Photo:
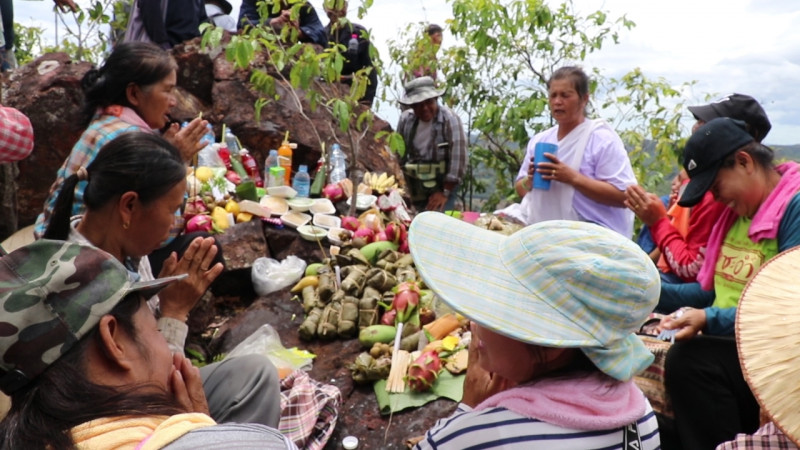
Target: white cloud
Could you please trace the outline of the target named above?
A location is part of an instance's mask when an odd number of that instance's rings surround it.
[[[575,9],[583,14],[604,8],[613,18],[624,14],[636,23],[636,28],[620,33],[620,45],[607,44],[600,52],[590,56],[586,65],[601,68],[606,75],[617,76],[639,66],[648,78],[662,77],[674,85],[697,80],[696,86],[686,94],[689,104],[701,103],[706,93],[721,95],[735,91],[752,95],[762,102],[774,125],[766,142],[777,144],[800,143],[800,95],[796,87],[800,82],[800,32],[800,11],[795,0],[685,0],[656,1],[628,0],[574,0]],[[386,41],[397,37],[407,24],[415,22],[432,22],[444,25],[450,14],[450,4],[443,0],[376,0],[364,19],[355,19],[355,10],[360,0],[351,0],[351,17],[371,29],[374,42],[383,57],[387,57]],[[17,20],[27,24],[34,20],[48,28],[53,28],[52,2],[45,0],[39,2],[15,2]],[[394,105],[382,105],[378,113],[392,123],[398,119]],[[321,0],[311,0],[318,10],[323,23],[327,20],[321,9]],[[446,32],[444,45],[452,44],[454,38]],[[238,0],[233,0],[235,12],[239,10]]]

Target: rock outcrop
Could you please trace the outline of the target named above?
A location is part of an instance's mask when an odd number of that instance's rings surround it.
[[[332,116],[323,107],[311,112],[303,93],[298,92],[305,114],[297,108],[295,102],[287,95],[266,105],[261,112],[260,120],[256,122],[255,101],[260,97],[249,82],[250,71],[237,70],[226,60],[223,50],[201,51],[198,38],[176,47],[171,52],[178,65],[178,105],[171,111],[175,120],[191,119],[200,113],[213,124],[219,136],[223,122],[237,135],[244,146],[249,149],[261,167],[269,150],[278,148],[286,130],[290,131],[290,141],[298,143],[292,160],[295,169],[302,163],[314,168],[320,156],[320,140],[328,145],[338,141],[353,161],[349,138],[339,130]],[[4,104],[18,108],[31,118],[35,134],[35,146],[32,156],[18,164],[18,227],[34,222],[47,196],[56,172],[81,134],[80,112],[82,102],[81,77],[91,66],[87,63],[73,63],[66,54],[56,53],[45,55],[13,72],[4,82]],[[375,133],[391,128],[387,122],[377,118],[362,142],[356,169],[391,173],[402,179],[396,159],[382,143],[375,140]],[[288,94],[288,86],[276,79],[277,90]],[[15,189],[6,182],[0,190]]]

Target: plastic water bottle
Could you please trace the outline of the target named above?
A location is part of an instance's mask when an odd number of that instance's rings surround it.
[[[226,128],[224,137],[224,141],[231,154],[238,155],[241,149],[239,145],[238,141],[236,137],[229,128]]]
[[[331,148],[330,162],[329,181],[332,184],[337,183],[347,178],[346,169],[347,168],[345,156],[338,143],[334,143]]]
[[[299,169],[294,178],[292,188],[297,191],[297,197],[303,197],[308,198],[310,194],[310,176],[306,165],[300,165]]]
[[[278,166],[278,154],[277,150],[273,149],[269,151],[269,154],[265,160],[264,167],[264,173],[265,187],[275,186],[273,182],[271,182],[270,172],[270,168],[273,167]]]
[[[358,36],[357,34],[353,33],[350,38],[348,42],[348,54],[349,58],[353,59],[357,56],[359,47]]]

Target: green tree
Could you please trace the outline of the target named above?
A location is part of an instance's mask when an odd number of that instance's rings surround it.
[[[686,106],[681,99],[682,94],[692,86],[695,82],[685,82],[675,89],[663,78],[654,80],[645,76],[638,67],[619,78],[604,78],[597,76],[604,84],[597,89],[602,92],[601,111],[607,112],[611,122],[628,148],[629,156],[638,180],[641,185],[651,192],[667,192],[670,180],[666,178],[677,173],[679,169],[679,158],[687,136],[680,120]]]
[[[543,0],[449,0],[454,15],[447,25],[457,41],[439,57],[439,67],[446,80],[445,102],[460,113],[472,138],[470,166],[486,168],[495,175],[490,179],[470,175],[462,193],[470,208],[469,193],[493,191],[482,208],[489,211],[502,201],[514,201],[513,180],[521,164],[526,144],[532,135],[553,125],[549,115],[546,80],[557,67],[581,62],[608,43],[617,43],[620,31],[632,28],[635,24],[624,16],[613,18],[601,10],[585,15],[578,14],[569,0],[551,6]],[[636,70],[618,79],[607,79],[595,71],[591,87],[594,106],[603,105],[590,113],[599,113],[616,126],[627,146],[632,149],[632,159],[640,179],[652,180],[644,174],[661,173],[665,167],[674,165],[675,143],[681,134],[679,119],[682,103],[670,108],[665,105],[678,98],[678,92],[663,80],[652,81]],[[410,30],[398,40],[389,43],[393,61],[402,61],[399,56],[413,48],[418,35]],[[657,158],[648,158],[643,149],[645,140],[656,140]],[[385,77],[388,93],[399,92],[398,83]]]
[[[26,64],[34,59],[42,53],[42,36],[45,30],[43,28],[34,26],[26,26],[16,22],[14,25],[14,50],[16,59],[19,66]]]
[[[236,68],[251,70],[250,80],[254,88],[263,95],[255,103],[257,121],[263,107],[286,95],[305,119],[315,134],[324,152],[325,143],[306,111],[301,98],[307,99],[311,112],[323,107],[336,121],[330,124],[330,135],[336,135],[334,127],[347,136],[347,141],[342,150],[350,149],[352,161],[357,161],[361,142],[375,121],[373,112],[359,103],[366,91],[369,71],[374,68],[364,68],[353,74],[350,88],[339,83],[347,49],[342,45],[332,45],[318,53],[313,46],[298,42],[297,28],[285,26],[278,32],[263,24],[246,28],[241,34],[232,36],[225,49],[227,59],[233,62]],[[204,26],[203,46],[220,46],[222,35],[221,30],[212,26]],[[405,151],[402,139],[395,133],[381,132],[378,137],[394,150],[400,152]],[[261,17],[267,17],[271,8],[277,13],[280,2],[262,2],[257,3]],[[292,21],[298,19],[304,0],[289,0]],[[362,0],[358,10],[359,17],[363,17],[373,0]],[[355,215],[357,189],[353,190],[349,215]],[[354,187],[362,181],[356,178],[357,170],[350,170],[350,177]],[[371,45],[371,59],[380,67],[378,54]],[[334,0],[325,0],[325,6],[333,5]]]

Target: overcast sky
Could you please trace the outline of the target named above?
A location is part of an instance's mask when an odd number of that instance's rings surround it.
[[[700,103],[706,94],[722,95],[733,92],[746,93],[761,101],[774,127],[766,139],[767,144],[800,144],[800,30],[800,2],[793,0],[574,0],[575,7],[584,14],[602,8],[614,17],[624,14],[636,23],[636,28],[621,33],[619,45],[608,45],[589,59],[583,66],[600,68],[606,76],[619,76],[638,66],[650,78],[663,77],[675,86],[688,81],[698,81],[692,91],[685,94],[688,104]],[[373,6],[361,23],[371,30],[373,41],[382,55],[387,55],[385,41],[394,38],[409,23],[422,21],[443,24],[450,16],[450,6],[445,0],[374,0]],[[34,23],[54,30],[52,0],[16,0],[15,5],[16,20],[28,24]],[[392,105],[383,105],[378,113],[393,124],[398,117]],[[318,8],[323,24],[328,22],[320,8],[321,0],[310,0]],[[445,32],[445,46],[453,42],[452,36]],[[353,18],[358,1],[350,0]],[[687,110],[687,124],[692,119]]]

